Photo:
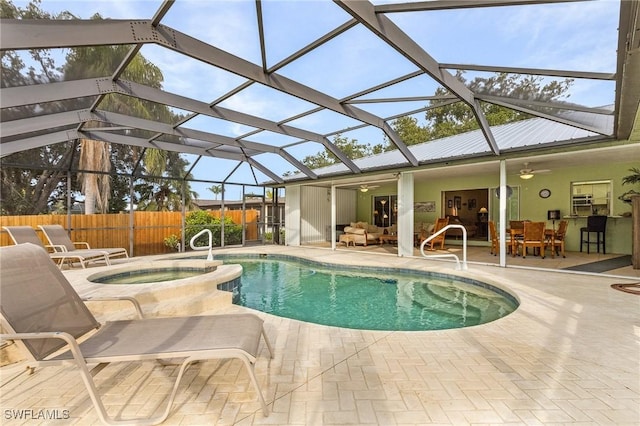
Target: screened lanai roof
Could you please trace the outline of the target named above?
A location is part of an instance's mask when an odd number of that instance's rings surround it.
[[[388,1],[108,1],[42,1],[42,9],[56,14],[66,9],[79,19],[37,20],[3,19],[0,26],[0,49],[19,52],[28,64],[30,49],[49,49],[62,66],[71,48],[79,52],[91,46],[127,46],[122,59],[94,71],[98,77],[79,78],[69,75],[24,86],[3,86],[0,95],[2,114],[0,149],[4,161],[20,151],[56,144],[73,145],[84,138],[145,148],[150,147],[179,152],[189,163],[188,170],[195,180],[255,185],[317,180],[328,175],[349,175],[388,168],[412,167],[449,158],[499,156],[514,149],[533,152],[549,145],[577,145],[589,142],[630,139],[638,116],[640,93],[640,25],[638,1],[448,0],[406,2]],[[447,138],[419,147],[408,148],[393,128],[394,119],[409,115],[422,123],[427,109],[450,104],[466,105],[480,129],[464,137]],[[529,99],[521,93],[499,94],[490,88],[473,89],[455,76],[462,70],[465,81],[502,73],[540,77],[544,83],[574,79],[564,99],[552,102]],[[371,146],[389,141],[396,151],[355,161],[332,142],[339,135]],[[506,127],[491,127],[481,107],[488,102],[530,114],[535,119]],[[118,109],[118,97],[139,99],[172,109],[172,118],[134,116]],[[162,86],[149,86],[133,69],[136,55],[141,55],[162,71]],[[313,170],[303,165],[302,158],[326,150],[338,157],[338,165]],[[106,20],[91,20],[96,12]]]

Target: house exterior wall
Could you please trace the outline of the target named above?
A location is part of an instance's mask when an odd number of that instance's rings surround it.
[[[634,188],[630,185],[622,186],[622,178],[630,174],[629,169],[638,166],[638,162],[631,162],[626,163],[602,164],[586,167],[555,168],[549,174],[538,174],[531,180],[522,180],[516,175],[507,175],[507,185],[518,189],[519,197],[519,218],[548,222],[548,226],[552,227],[552,222],[546,220],[548,210],[560,210],[562,216],[570,215],[571,211],[571,183],[579,181],[602,180],[612,180],[612,211],[607,224],[607,253],[632,254],[632,217],[621,217],[623,213],[631,211],[631,206],[618,199],[621,194]],[[428,183],[415,181],[413,202],[435,201],[436,207],[435,212],[414,213],[414,223],[432,223],[446,211],[442,197],[443,191],[448,191],[490,188],[488,209],[491,217],[497,217],[498,199],[493,189],[499,187],[499,167],[496,162],[495,173],[480,175],[429,179]],[[290,218],[287,212],[287,224],[300,223],[300,236],[299,244],[326,241],[326,234],[331,224],[331,198],[327,188],[302,186],[300,194],[300,217],[293,223]],[[376,196],[397,195],[397,185],[394,181],[364,193],[354,190],[339,189],[337,193],[337,224],[355,221],[364,221],[372,223],[372,201]],[[580,228],[586,225],[586,217],[569,217],[566,247],[567,251],[580,251]],[[538,195],[541,189],[550,189],[551,196],[543,199]],[[287,187],[287,209],[291,200],[291,187]]]
[[[507,185],[519,188],[519,218],[548,222],[548,226],[552,227],[552,222],[547,220],[547,211],[559,209],[562,217],[571,214],[571,183],[579,181],[604,180],[613,180],[612,212],[607,224],[607,253],[632,254],[632,217],[621,217],[622,213],[630,211],[632,206],[616,198],[633,187],[622,185],[622,178],[630,173],[629,168],[638,167],[638,162],[603,164],[587,167],[555,168],[551,173],[535,175],[534,179],[522,180],[516,175],[507,175]],[[484,188],[490,188],[488,209],[492,217],[498,217],[496,213],[499,206],[497,197],[493,188],[499,187],[499,174],[497,164],[495,174],[461,177],[452,176],[445,179],[430,179],[428,184],[416,182],[414,195],[415,201],[436,201],[436,211],[432,213],[416,213],[414,221],[432,223],[446,210],[441,195],[443,191],[451,191]],[[566,247],[567,251],[580,251],[580,228],[586,225],[586,218],[566,218],[568,225]],[[543,199],[538,195],[541,189],[548,189],[552,192],[549,198]]]
[[[285,210],[286,236],[287,245],[296,245],[329,241],[331,230],[331,193],[329,188],[306,186],[294,186],[286,188],[287,200],[287,206]],[[356,191],[347,189],[336,189],[336,216],[338,224],[356,221]]]

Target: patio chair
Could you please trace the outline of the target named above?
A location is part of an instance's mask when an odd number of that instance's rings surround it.
[[[67,262],[72,264],[76,262],[80,263],[83,269],[88,262],[99,261],[103,261],[108,265],[110,265],[108,253],[98,250],[76,250],[72,252],[57,252],[49,253],[49,257],[61,268]],[[49,247],[44,245],[32,227],[28,226],[3,226],[12,240],[16,245],[26,243],[38,245],[46,251]]]
[[[522,257],[526,258],[527,249],[531,247],[539,250],[541,258],[545,258],[545,247],[546,243],[545,238],[545,222],[524,222],[524,231],[522,240],[517,240],[517,247],[516,252],[514,255],[518,253],[519,249],[522,248]]]
[[[434,246],[440,242],[440,250],[444,249],[445,239],[446,232],[439,235],[427,243],[429,246],[428,250],[434,250]],[[439,218],[437,219],[433,230],[432,235],[444,228],[449,222],[449,217]],[[427,237],[425,236],[421,236],[420,245]]]
[[[552,258],[557,253],[562,255],[563,259],[566,257],[565,252],[565,240],[568,224],[567,220],[562,220],[559,224],[558,231],[553,232],[552,237],[547,243],[551,248],[552,252]]]
[[[85,250],[91,250],[90,245],[86,242],[74,242],[70,239],[66,230],[61,225],[39,225],[39,227],[47,238],[50,244],[56,251],[71,252],[77,251],[79,249],[75,245],[83,245]],[[123,256],[128,258],[128,254],[125,248],[98,248],[97,250],[108,253],[109,259]]]
[[[99,417],[106,424],[157,424],[167,419],[186,368],[194,362],[215,359],[237,358],[243,362],[260,400],[264,414],[268,416],[268,409],[253,369],[262,335],[272,358],[273,352],[263,328],[263,320],[255,314],[234,314],[143,319],[141,307],[134,298],[120,298],[132,302],[140,319],[113,321],[100,325],[62,273],[50,260],[42,248],[30,243],[0,248],[0,319],[6,333],[0,336],[3,340],[12,340],[25,352],[30,367],[42,367],[52,365],[72,365],[77,367]],[[113,419],[108,416],[92,377],[109,363],[180,359],[181,365],[164,411],[154,418]],[[88,365],[95,365],[91,372]],[[81,344],[77,342],[85,337]]]
[[[500,251],[500,242],[498,233],[496,227],[495,222],[490,220],[488,223],[490,234],[491,244],[491,248],[490,253],[496,256]],[[512,244],[511,240],[510,235],[506,235],[505,245],[506,245],[508,254],[512,251]]]

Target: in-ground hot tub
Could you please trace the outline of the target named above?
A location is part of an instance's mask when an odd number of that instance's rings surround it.
[[[234,286],[240,282],[242,266],[234,264],[224,264],[217,260],[192,259],[188,260],[162,260],[135,262],[119,267],[108,267],[86,277],[87,294],[98,297],[119,296],[130,296],[136,298],[143,307],[145,314],[156,315],[190,315],[199,314],[230,306],[232,302]],[[109,302],[93,302],[91,308],[98,304],[105,310],[109,309]]]

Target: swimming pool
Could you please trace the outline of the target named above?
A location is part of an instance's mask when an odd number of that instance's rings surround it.
[[[344,267],[308,261],[288,256],[256,256],[216,255],[216,259],[239,264],[243,267],[239,292],[234,299],[234,303],[279,316],[326,325],[357,329],[380,330],[435,330],[465,327],[487,323],[506,316],[517,308],[518,302],[513,296],[503,290],[475,280],[436,273],[419,273],[394,269]]]

